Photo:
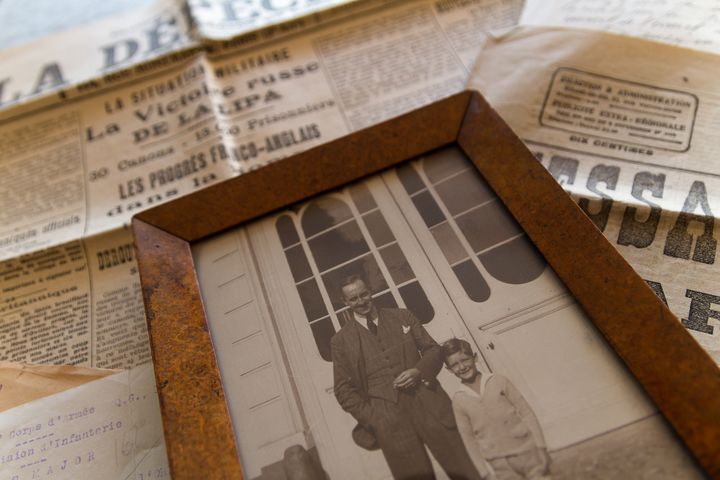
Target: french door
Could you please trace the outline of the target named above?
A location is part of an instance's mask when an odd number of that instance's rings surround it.
[[[331,337],[347,321],[353,321],[343,304],[339,284],[345,276],[358,274],[367,280],[376,305],[411,309],[438,343],[456,336],[468,340],[480,352],[481,369],[504,373],[521,390],[537,414],[551,449],[567,446],[649,415],[653,410],[596,331],[494,195],[457,150],[445,150],[366,181],[326,195],[251,225],[248,229],[249,244],[268,297],[278,343],[282,346],[301,412],[308,427],[308,446],[317,446],[321,461],[331,478],[387,478],[391,477],[380,452],[366,452],[353,444],[350,433],[356,422],[340,408],[333,394],[333,377],[329,346]],[[450,396],[457,388],[458,380],[444,370],[438,378]]]

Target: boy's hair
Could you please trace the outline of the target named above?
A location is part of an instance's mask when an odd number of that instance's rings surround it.
[[[464,340],[456,338],[452,338],[444,342],[442,345],[444,362],[447,366],[447,359],[449,356],[458,352],[462,352],[472,357],[474,353],[470,344],[470,343]]]
[[[363,277],[363,276],[357,274],[353,274],[346,277],[341,281],[340,286],[341,289],[358,281],[362,281],[367,287],[369,285],[368,284]]]

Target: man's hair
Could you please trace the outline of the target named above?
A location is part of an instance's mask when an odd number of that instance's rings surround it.
[[[446,341],[442,344],[443,356],[444,360],[447,366],[447,358],[451,355],[460,352],[466,353],[465,354],[473,357],[474,353],[470,344],[470,343],[465,340],[460,339],[456,338],[453,338]]]
[[[340,284],[340,288],[341,290],[345,287],[354,283],[358,281],[362,281],[367,287],[367,283],[365,280],[362,276],[357,274],[346,276]]]

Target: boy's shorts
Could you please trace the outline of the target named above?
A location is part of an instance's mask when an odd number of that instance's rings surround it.
[[[548,463],[539,449],[534,449],[520,454],[497,458],[489,461],[495,473],[495,480],[551,480],[549,473]]]

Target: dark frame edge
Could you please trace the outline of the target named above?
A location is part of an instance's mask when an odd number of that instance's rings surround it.
[[[173,478],[194,478],[198,464],[202,464],[205,478],[243,479],[243,476],[211,338],[207,324],[201,295],[195,272],[189,243],[159,228],[134,217],[132,225],[140,274],[155,375],[161,409],[168,458]],[[187,347],[192,347],[192,365],[185,362],[182,355],[188,355]],[[180,289],[188,294],[179,296],[171,293]],[[184,385],[194,385],[190,396]],[[212,439],[208,442],[198,442],[197,439]]]
[[[689,448],[690,452],[711,478],[720,479],[720,371],[710,356],[701,348],[682,324],[587,217],[575,202],[553,201],[560,195],[567,195],[558,183],[542,181],[548,172],[484,99],[477,92],[471,98],[466,117],[458,137],[458,143],[507,206],[566,286],[579,302],[609,343]],[[619,320],[616,313],[621,308],[632,315]],[[488,156],[485,146],[494,141],[497,148]],[[505,160],[519,157],[523,168]],[[570,259],[567,251],[582,252]],[[649,318],[658,318],[657,322],[643,322]],[[603,292],[603,301],[599,301],[597,292]],[[486,122],[493,117],[499,122]],[[521,189],[517,185],[529,186]]]

